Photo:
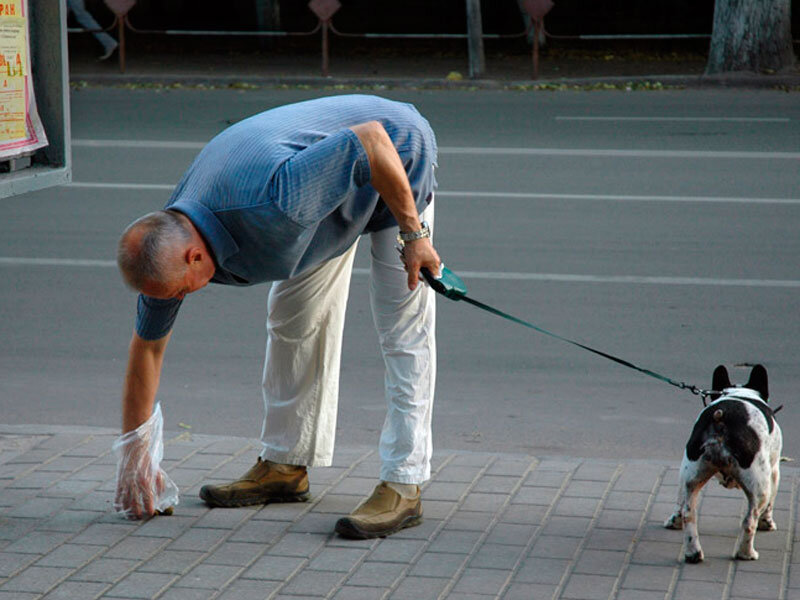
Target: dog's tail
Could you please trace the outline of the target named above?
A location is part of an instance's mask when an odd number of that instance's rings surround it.
[[[706,432],[706,438],[703,444],[703,454],[705,459],[719,468],[723,469],[731,464],[734,460],[725,443],[726,426],[724,420],[724,411],[719,407],[713,414],[711,423]]]

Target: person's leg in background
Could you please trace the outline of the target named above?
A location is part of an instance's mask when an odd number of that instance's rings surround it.
[[[77,22],[84,28],[91,31],[96,40],[103,46],[104,52],[100,57],[100,60],[104,60],[110,57],[117,48],[118,44],[116,40],[104,31],[97,31],[103,29],[97,22],[85,6],[85,0],[67,0],[67,5]]]

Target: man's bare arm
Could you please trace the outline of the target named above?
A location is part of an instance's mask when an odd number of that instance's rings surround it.
[[[153,341],[144,340],[138,334],[134,333],[129,346],[129,353],[127,370],[124,383],[122,405],[122,433],[134,430],[151,417],[159,384],[164,355],[171,333],[163,338]]]
[[[422,228],[409,181],[401,160],[388,134],[377,120],[350,127],[361,142],[367,154],[371,172],[371,183],[392,212],[401,230],[406,232],[417,231]],[[413,289],[417,286],[420,268],[426,267],[435,274],[439,273],[440,259],[430,240],[424,238],[405,244],[404,259],[408,275],[408,288]]]

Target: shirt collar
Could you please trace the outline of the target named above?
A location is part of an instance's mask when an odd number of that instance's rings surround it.
[[[189,200],[179,200],[167,208],[175,210],[187,216],[200,233],[209,246],[217,265],[222,265],[231,256],[237,253],[239,249],[234,239],[212,211],[202,204]]]

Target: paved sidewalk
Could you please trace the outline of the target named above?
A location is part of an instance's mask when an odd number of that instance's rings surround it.
[[[700,533],[707,561],[699,566],[680,562],[682,534],[660,526],[672,509],[676,493],[677,465],[651,461],[625,461],[437,451],[431,481],[423,488],[424,523],[383,540],[357,541],[342,540],[332,532],[334,523],[374,487],[379,462],[371,449],[338,448],[334,467],[311,470],[312,501],[302,504],[284,504],[234,509],[208,509],[196,495],[201,484],[235,478],[252,465],[258,451],[255,440],[168,433],[163,465],[182,490],[174,516],[130,523],[111,512],[116,462],[109,449],[116,433],[106,429],[0,425],[0,600],[27,599],[159,598],[165,600],[316,598],[359,599],[535,599],[544,598],[645,600],[656,599],[800,599],[800,555],[795,555],[798,470],[785,466],[775,513],[779,531],[757,533],[758,562],[731,560],[745,504],[742,493],[709,484],[701,505]]]

